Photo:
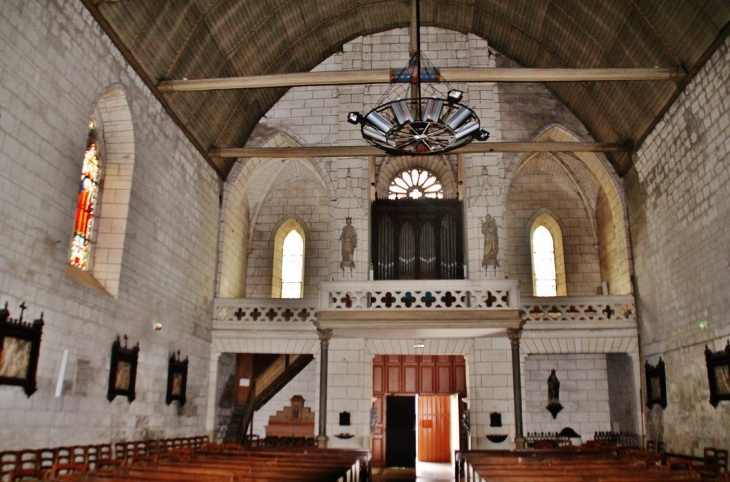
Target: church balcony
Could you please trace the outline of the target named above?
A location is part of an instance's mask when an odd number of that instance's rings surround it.
[[[638,348],[638,336],[634,296],[629,295],[611,295],[605,296],[553,297],[522,297],[521,313],[525,323],[522,339],[524,349],[532,353],[600,353],[635,352]]]
[[[319,300],[318,325],[323,328],[330,328],[346,336],[372,338],[445,338],[462,337],[466,338],[493,335],[511,328],[518,328],[521,321],[519,283],[515,280],[399,280],[394,281],[336,282],[324,282],[319,285]]]
[[[512,280],[400,280],[396,281],[326,282],[319,283],[319,298],[289,299],[254,298],[232,299],[216,299],[214,329],[220,335],[229,330],[238,331],[281,332],[287,336],[297,333],[313,335],[314,327],[335,330],[335,336],[359,338],[469,338],[505,333],[506,329],[523,327],[532,336],[567,336],[572,332],[600,331],[602,336],[613,333],[622,338],[637,331],[633,296],[548,297],[520,297],[518,281]]]

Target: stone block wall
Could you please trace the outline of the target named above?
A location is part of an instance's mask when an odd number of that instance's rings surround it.
[[[524,362],[524,380],[523,393],[525,409],[523,419],[525,432],[559,432],[566,427],[571,427],[582,436],[583,441],[592,440],[596,431],[611,431],[606,354],[550,354],[548,355],[528,355]],[[559,399],[564,408],[558,413],[556,418],[545,408],[548,404],[548,388],[547,381],[552,369],[556,369],[556,375],[560,382]]]
[[[706,345],[717,351],[730,339],[730,326],[726,314],[730,305],[727,293],[730,277],[728,251],[730,204],[730,87],[730,40],[726,39],[672,105],[634,156],[634,169],[627,177],[627,191],[635,258],[640,321],[644,357],[654,365],[661,356],[666,365],[668,405],[666,410],[656,407],[648,414],[648,437],[664,441],[668,451],[701,454],[704,446],[726,446],[730,431],[729,403],[724,402],[716,409],[709,404],[709,390],[703,352]]]
[[[545,210],[557,221],[561,228],[567,296],[596,295],[596,289],[600,284],[600,272],[598,254],[595,248],[595,236],[589,207],[581,196],[579,187],[536,169],[517,178],[511,186],[507,207],[510,271],[511,275],[521,281],[521,293],[526,296],[533,296],[532,247],[530,237],[532,224],[536,214]]]
[[[0,220],[0,302],[8,301],[14,317],[22,300],[29,306],[25,319],[46,313],[38,370],[38,391],[28,399],[18,387],[0,386],[0,449],[95,443],[150,437],[171,437],[203,433],[208,383],[209,336],[216,256],[219,182],[215,173],[180,131],[79,1],[8,1],[0,6],[0,202],[2,213]],[[134,130],[134,161],[121,268],[116,298],[71,281],[65,276],[88,121],[99,99],[112,88],[124,93]],[[117,333],[141,344],[135,402],[118,397],[111,403],[106,400],[111,345]],[[190,359],[186,406],[165,405],[168,356],[177,349]],[[64,348],[70,349],[62,397],[53,397]],[[162,331],[152,331],[153,322],[163,323]]]
[[[480,338],[474,340],[473,352],[466,355],[468,382],[468,392],[471,427],[471,449],[504,448],[514,448],[513,440],[516,435],[514,421],[513,373],[511,355],[511,347],[509,339],[505,338]],[[487,434],[509,434],[507,441],[495,444],[486,439]],[[490,415],[494,411],[502,414],[502,427],[490,427]]]
[[[329,437],[328,446],[333,448],[346,447],[368,447],[370,438],[369,411],[372,405],[373,383],[372,355],[366,352],[364,339],[331,339],[329,349],[328,388],[327,407],[327,433]],[[339,412],[350,412],[351,426],[339,426]],[[340,439],[334,436],[341,433],[349,433],[356,436],[349,439]]]
[[[273,183],[257,214],[248,261],[247,296],[252,297],[271,297],[272,285],[274,238],[278,225],[293,216],[302,225],[306,234],[305,243],[304,297],[315,297],[317,293],[316,285],[318,281],[326,280],[328,273],[330,213],[327,191],[313,174],[295,161],[289,161]]]

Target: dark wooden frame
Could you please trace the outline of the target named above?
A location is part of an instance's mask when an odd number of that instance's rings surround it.
[[[710,392],[710,402],[716,409],[720,401],[730,400],[730,340],[728,340],[725,349],[717,352],[713,352],[706,346],[705,354]],[[728,374],[728,379],[723,386],[718,385],[717,369],[724,369]]]
[[[658,404],[665,409],[667,405],[666,385],[665,364],[660,356],[659,362],[654,366],[645,361],[645,374],[646,396],[646,403],[648,408],[651,408],[653,405]],[[652,380],[658,380],[660,391],[659,396],[652,396]]]
[[[378,199],[372,203],[371,218],[371,259],[375,267],[374,276],[379,280],[377,267],[379,248],[378,226],[380,222],[386,215],[392,219],[394,226],[394,237],[395,255],[394,279],[408,279],[401,276],[399,271],[398,254],[401,227],[407,222],[412,225],[415,237],[415,258],[419,259],[420,249],[420,238],[419,234],[423,225],[428,222],[433,226],[435,233],[435,259],[436,270],[433,276],[427,278],[420,273],[420,263],[416,262],[414,279],[446,279],[441,271],[441,254],[440,227],[442,219],[448,214],[452,215],[456,228],[456,249],[455,258],[460,265],[455,279],[463,279],[463,203],[456,199],[435,199],[425,198],[416,200],[410,199],[400,199],[396,200]]]
[[[180,360],[180,352],[178,351],[170,356],[168,366],[168,374],[166,398],[166,404],[169,405],[176,400],[179,402],[180,406],[184,406],[186,402],[186,389],[188,373],[188,366],[189,362],[187,356],[184,360]],[[181,375],[180,394],[174,394],[173,391],[175,375]]]
[[[112,345],[108,391],[107,398],[110,402],[118,395],[127,397],[130,403],[136,398],[135,387],[139,352],[140,348],[138,343],[132,348],[127,348],[127,336],[124,335],[125,347],[121,346],[120,336],[118,336]],[[129,379],[126,387],[116,387],[117,376],[123,363],[126,363],[130,365]]]
[[[3,350],[7,339],[14,339],[30,343],[30,348],[26,362],[26,374],[22,377],[12,377],[0,375],[0,385],[9,385],[22,387],[28,398],[37,390],[36,379],[38,362],[43,325],[44,325],[43,314],[32,323],[24,323],[22,313],[25,309],[25,303],[21,304],[21,313],[20,318],[15,320],[11,320],[6,301],[4,309],[0,310],[0,360],[2,360]]]

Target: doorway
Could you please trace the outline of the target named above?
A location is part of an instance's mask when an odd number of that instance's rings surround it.
[[[416,456],[416,396],[408,396],[388,395],[386,399],[386,407],[388,419],[386,433],[386,467],[398,467],[415,468]]]
[[[454,450],[468,448],[466,433],[460,431],[462,417],[466,406],[466,366],[464,357],[460,355],[376,355],[373,360],[373,404],[371,412],[371,438],[372,462],[374,467],[391,467],[393,456],[400,466],[412,468],[418,452],[416,447],[417,437],[426,437],[428,447],[428,438],[444,432],[434,418],[435,412],[446,421],[447,433],[438,445],[441,451],[437,451],[437,455],[419,455],[419,460],[432,458],[437,459],[445,458],[444,451],[448,450],[450,459]],[[419,411],[428,415],[421,422],[417,419],[419,398],[444,395],[448,401],[448,409],[423,408]],[[398,448],[391,445],[401,445],[405,435],[397,432],[405,419],[410,433],[409,440],[408,464],[399,461]],[[398,414],[398,408],[390,406],[388,400],[392,397],[409,400],[408,414],[405,418]],[[397,424],[393,428],[391,422]],[[418,434],[419,426],[422,433]]]

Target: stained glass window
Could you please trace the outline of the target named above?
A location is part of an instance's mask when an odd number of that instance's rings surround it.
[[[91,263],[91,248],[93,241],[95,217],[99,194],[99,183],[101,178],[102,162],[98,150],[98,136],[97,127],[93,119],[89,123],[89,131],[87,145],[83,162],[78,195],[74,231],[70,253],[70,264],[84,270],[89,270]]]
[[[302,237],[296,230],[291,230],[284,239],[282,258],[282,281],[281,298],[302,298],[303,261],[304,257],[304,241]]]
[[[388,199],[419,199],[423,197],[435,199],[443,199],[443,188],[437,177],[428,171],[416,169],[412,169],[403,172],[392,181],[389,187]]]
[[[534,283],[534,292],[535,296],[557,296],[556,283],[556,273],[554,247],[554,240],[549,230],[544,226],[538,226],[534,231],[532,235],[532,256]]]

